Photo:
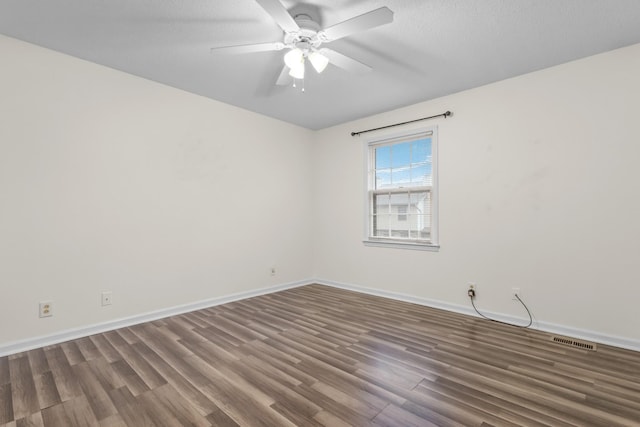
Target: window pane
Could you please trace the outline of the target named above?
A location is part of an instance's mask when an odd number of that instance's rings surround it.
[[[373,195],[373,206],[375,214],[388,214],[389,212],[390,194],[379,194],[377,195]]]
[[[399,193],[391,194],[389,198],[390,204],[393,207],[391,208],[395,207],[396,212],[397,210],[397,206],[402,205],[406,208],[409,204],[410,198],[408,192],[406,193]]]
[[[375,149],[375,164],[376,162],[375,169],[385,169],[391,167],[391,146],[382,146],[384,147],[379,147]]]
[[[389,233],[388,228],[379,227],[373,230],[373,237],[389,237]],[[379,222],[385,223],[385,218],[380,219],[379,217],[378,219]]]
[[[431,160],[431,138],[426,138],[414,141],[411,144],[412,157],[411,162],[413,164],[419,163],[423,163]]]
[[[411,182],[410,168],[400,168],[398,169],[392,169],[391,176],[391,183],[394,188],[401,187],[408,187]]]
[[[392,168],[396,168],[404,166],[407,166],[411,164],[411,142],[402,143],[396,144],[392,146],[391,156],[392,160],[391,165]]]
[[[391,186],[391,169],[384,169],[380,170],[376,170],[376,182],[375,187],[376,189],[387,188]]]
[[[414,186],[424,186],[431,185],[431,181],[430,164],[428,168],[427,165],[422,165],[420,166],[413,166],[411,169],[411,184]]]
[[[429,215],[413,215],[409,214],[408,217],[407,223],[411,226],[406,228],[410,229],[413,232],[420,235],[416,238],[428,238],[430,235],[431,224]]]
[[[419,233],[420,239],[431,240],[431,215],[417,215],[417,223],[418,225],[417,230]]]
[[[409,197],[410,202],[411,206],[415,208],[415,213],[422,214],[427,214],[430,210],[430,192],[426,191],[421,192],[412,192]]]
[[[407,213],[409,210],[409,193],[396,194],[398,193],[390,195],[389,200],[388,212],[389,212],[388,224],[387,224],[392,237],[408,237],[409,224],[407,222]]]
[[[408,230],[392,230],[391,233],[391,237],[402,238],[407,238],[409,237]]]
[[[402,203],[406,206],[408,199],[408,195],[386,194],[381,194],[379,195],[374,195],[373,201],[375,214],[373,230],[373,235],[376,237],[391,237],[397,227],[397,206]]]
[[[407,206],[405,205],[399,205],[397,210],[398,214],[397,219],[399,221],[406,221],[407,219]]]

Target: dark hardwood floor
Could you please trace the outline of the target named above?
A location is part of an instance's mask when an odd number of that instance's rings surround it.
[[[548,334],[506,326],[462,315],[319,285],[310,285],[211,308],[0,358],[0,426],[24,427],[29,426],[337,426],[640,426],[640,353],[599,345],[595,353],[550,342]]]

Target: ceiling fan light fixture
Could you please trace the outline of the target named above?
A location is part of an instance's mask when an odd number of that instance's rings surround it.
[[[296,79],[303,79],[305,74],[305,67],[304,60],[300,61],[295,67],[291,67],[289,74],[292,77]]]
[[[309,60],[317,73],[322,73],[328,65],[329,61],[327,57],[316,51],[314,51],[308,56]]]
[[[284,61],[287,66],[292,69],[299,67],[301,63],[304,64],[304,54],[302,50],[298,48],[292,49],[284,55]]]

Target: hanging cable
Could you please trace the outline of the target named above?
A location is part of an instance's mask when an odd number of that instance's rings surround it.
[[[527,312],[529,317],[529,323],[526,325],[517,325],[490,318],[481,313],[476,307],[474,301],[475,295],[475,291],[469,291],[468,295],[475,312],[483,318],[487,320],[511,326],[514,326],[525,329],[530,327],[532,324],[532,316],[530,311],[526,305],[517,294],[514,295],[517,300],[521,303]]]

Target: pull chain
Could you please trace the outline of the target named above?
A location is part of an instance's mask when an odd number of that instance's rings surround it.
[[[305,79],[303,78],[301,79],[300,79],[302,83],[301,92],[305,92]],[[294,78],[293,81],[293,88],[297,88],[296,81],[297,79]]]

